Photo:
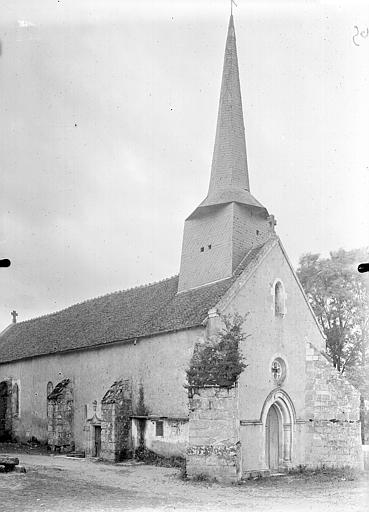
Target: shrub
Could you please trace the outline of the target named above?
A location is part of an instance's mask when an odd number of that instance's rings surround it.
[[[190,363],[189,367],[186,371],[188,387],[218,386],[227,387],[232,387],[236,382],[238,377],[247,366],[241,353],[239,348],[239,344],[248,337],[242,330],[242,326],[246,318],[237,313],[233,315],[221,316],[224,327],[217,335],[201,344],[196,344]]]

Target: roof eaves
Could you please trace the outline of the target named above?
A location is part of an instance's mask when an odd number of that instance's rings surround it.
[[[155,336],[193,329],[203,326],[202,322],[197,322],[193,324],[180,328],[176,328],[158,331],[151,333],[141,335],[136,337],[132,337],[121,339],[116,339],[102,343],[91,345],[80,346],[67,349],[62,349],[29,355],[22,357],[17,357],[0,361],[0,366],[3,364],[8,364],[17,361],[21,361],[31,359],[38,357],[43,357],[73,352],[92,350],[99,349],[109,346],[121,343],[134,343]]]
[[[13,327],[17,324],[14,323],[9,324],[5,329],[3,329],[0,333],[0,337],[2,336],[7,332]]]

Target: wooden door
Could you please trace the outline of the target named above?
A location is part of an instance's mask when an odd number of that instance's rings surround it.
[[[100,456],[101,448],[101,426],[96,426],[94,427],[95,435],[95,456],[98,457]]]
[[[268,413],[266,423],[266,457],[267,463],[269,467],[272,471],[277,471],[279,467],[279,420],[277,412],[275,407],[271,406]]]

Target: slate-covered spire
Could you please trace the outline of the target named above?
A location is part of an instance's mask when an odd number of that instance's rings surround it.
[[[215,141],[208,195],[186,220],[184,230],[178,288],[179,293],[233,276],[240,263],[249,251],[263,245],[274,232],[267,209],[250,194],[240,83],[233,16],[231,15],[229,22],[225,53]]]
[[[263,207],[250,193],[246,148],[244,123],[241,94],[234,22],[232,13],[229,22],[225,51],[217,124],[209,188],[207,197],[199,206],[206,206],[234,201],[259,207]]]
[[[225,51],[222,79],[218,113],[216,133],[209,190],[209,194],[225,188],[240,188],[249,190],[249,185],[244,127],[242,103],[240,85],[235,32],[233,18],[231,14],[229,22]]]

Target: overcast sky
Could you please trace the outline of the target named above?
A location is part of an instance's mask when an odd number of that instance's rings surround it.
[[[20,320],[48,313],[88,298],[165,278],[178,273],[184,220],[206,195],[209,179],[229,9],[228,0],[115,1],[111,0],[1,1],[0,35],[2,50],[0,61],[0,167],[1,171],[0,210],[0,258],[11,258],[11,268],[0,270],[0,330],[11,321],[10,312],[16,308]],[[301,254],[308,251],[324,253],[342,247],[349,249],[369,245],[369,100],[369,37],[365,37],[369,22],[369,2],[279,1],[238,1],[234,11],[244,109],[251,191],[277,218],[277,230],[294,265]]]

